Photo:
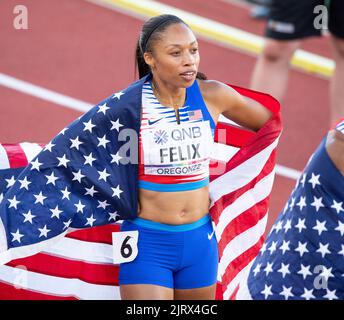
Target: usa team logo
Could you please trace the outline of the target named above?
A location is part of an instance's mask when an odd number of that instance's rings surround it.
[[[154,133],[154,139],[155,143],[163,145],[164,144],[168,141],[168,135],[166,131],[164,130],[159,130]]]

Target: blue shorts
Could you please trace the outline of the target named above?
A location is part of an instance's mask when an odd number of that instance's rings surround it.
[[[217,242],[210,217],[208,215],[191,224],[177,225],[172,225],[164,224],[140,218],[129,221],[124,221],[121,227],[121,231],[127,231],[138,230],[138,252],[137,256],[133,261],[120,264],[119,281],[119,285],[132,284],[149,284],[162,286],[177,289],[190,289],[208,286],[215,284],[217,280],[218,260],[218,253]]]

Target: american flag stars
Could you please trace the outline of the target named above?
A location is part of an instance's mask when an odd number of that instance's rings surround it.
[[[120,127],[124,126],[119,122],[119,119],[115,120],[117,121],[111,121],[112,126],[110,130],[116,130],[118,133],[120,129]]]
[[[85,205],[81,203],[80,199],[79,202],[76,204],[73,205],[77,208],[77,213],[83,213],[83,211],[85,207]]]
[[[121,202],[124,192],[123,187],[116,181],[117,170],[121,170],[119,151],[120,144],[117,139],[120,130],[126,127],[119,118],[107,118],[110,113],[110,105],[105,102],[93,108],[92,112],[84,115],[63,130],[51,141],[44,148],[30,163],[17,180],[17,176],[6,176],[2,183],[8,193],[13,192],[13,196],[6,197],[6,206],[11,218],[16,219],[13,230],[9,230],[8,241],[11,246],[29,245],[58,235],[70,227],[82,228],[117,221],[120,216],[113,206],[115,199]],[[115,98],[119,100],[124,93],[117,93]],[[2,192],[0,202],[3,198]]]
[[[60,219],[60,214],[64,211],[60,210],[59,211],[58,204],[54,209],[50,209],[50,210],[52,213],[51,218],[57,217],[55,218]]]
[[[321,185],[319,181],[320,175],[321,174],[315,175],[312,171],[311,176],[311,177],[308,182],[311,184],[313,189],[318,185]]]
[[[98,204],[97,208],[107,209],[105,208],[108,206],[110,206],[110,204],[108,204],[106,200],[102,201],[99,201],[98,199]]]
[[[91,118],[88,122],[85,122],[83,123],[84,127],[83,131],[90,131],[88,132],[92,133],[92,129],[95,127],[96,127],[92,122]]]
[[[21,242],[21,238],[25,235],[21,234],[20,233],[18,228],[17,231],[15,233],[11,233],[11,234],[13,238],[12,237],[12,242],[18,241],[16,242],[20,243]]]
[[[50,141],[44,148],[43,150],[45,151],[46,150],[50,151],[51,152],[52,152],[52,148],[56,145],[54,144]]]
[[[85,225],[86,227],[88,225],[92,227],[94,223],[96,220],[95,218],[94,220],[93,214],[88,218],[86,218],[87,222]]]
[[[21,180],[18,180],[20,183],[21,184],[20,189],[25,188],[26,190],[30,190],[28,189],[30,184],[31,184],[31,182],[27,180],[27,177],[23,177],[25,178]]]
[[[337,202],[337,201],[333,199],[333,205],[330,207],[336,210],[337,214],[342,213],[340,212],[344,212],[343,206],[343,202]]]
[[[321,197],[317,198],[316,196],[313,196],[313,203],[312,201],[311,206],[314,206],[316,210],[317,213],[321,207],[322,209],[324,206],[323,202],[322,204],[323,198]]]
[[[109,172],[108,174],[106,168],[102,171],[98,171],[99,176],[99,180],[104,180],[104,182],[106,182],[108,177],[110,176]]]
[[[65,199],[70,200],[70,196],[71,192],[67,190],[69,189],[67,188],[66,186],[64,190],[61,190],[61,192],[63,195],[62,200]]]
[[[34,195],[35,199],[36,197],[35,204],[41,203],[40,204],[44,205],[44,201],[47,197],[42,194],[42,190],[40,193],[36,195],[35,193]]]
[[[124,191],[120,190],[119,185],[115,188],[111,188],[113,192],[112,196],[115,197],[116,197],[120,198],[120,194]]]
[[[81,179],[85,177],[86,176],[81,173],[81,169],[76,172],[72,172],[73,176],[74,176],[72,180],[75,181],[79,181],[77,182],[81,183]]]
[[[84,165],[88,165],[92,166],[94,161],[97,159],[93,157],[92,152],[89,152],[91,153],[87,156],[84,155],[84,159],[85,159]]]
[[[117,154],[111,154],[112,159],[111,162],[112,163],[116,163],[118,165],[120,160],[123,158],[120,156],[119,157],[119,152],[115,153]]]
[[[59,167],[62,166],[66,168],[67,168],[67,164],[71,161],[66,158],[66,154],[65,153],[62,157],[58,157],[56,158],[60,161],[59,162],[57,166]]]
[[[46,184],[51,184],[55,186],[55,183],[58,178],[59,180],[59,178],[55,176],[54,172],[53,172],[49,175],[44,176],[48,179],[47,180]]]
[[[79,141],[79,137],[78,136],[74,139],[70,139],[71,144],[70,148],[77,148],[75,149],[79,150],[79,146],[84,142]]]
[[[23,215],[25,218],[23,222],[26,223],[24,222],[28,222],[32,224],[33,222],[33,218],[36,217],[36,216],[32,214],[31,210],[27,211],[29,212],[23,214]]]
[[[36,158],[36,159],[30,163],[31,165],[31,170],[35,170],[39,171],[40,169],[40,165],[41,167],[42,163],[40,163],[37,157]]]
[[[48,229],[46,225],[45,224],[43,228],[38,228],[38,229],[40,232],[39,238],[42,237],[43,237],[47,238],[48,236],[48,232],[52,231]]]
[[[97,146],[100,147],[100,146],[105,148],[106,150],[106,143],[107,145],[110,141],[106,139],[106,135],[102,136],[104,137],[98,138],[97,138],[99,142]]]
[[[106,112],[109,108],[105,102],[103,105],[100,105],[97,112],[100,113],[100,112],[104,114],[104,116]]]
[[[120,99],[123,94],[124,96],[124,92],[120,91],[121,92],[118,92],[114,94],[113,93],[112,99]]]
[[[343,213],[344,183],[343,177],[336,172],[333,164],[329,162],[323,144],[312,157],[290,196],[285,209],[276,220],[251,269],[247,282],[252,299],[344,299],[344,217]],[[320,281],[324,286],[316,285]]]
[[[113,220],[114,222],[118,220],[117,219],[119,216],[116,210],[115,212],[111,212],[107,213],[109,214],[108,222],[109,221]]]
[[[5,179],[7,183],[7,188],[9,188],[14,185],[14,184],[16,181],[16,180],[13,175],[10,179]]]
[[[16,209],[17,209],[17,205],[21,202],[16,200],[16,196],[15,195],[12,199],[8,199],[9,204],[10,202],[9,208],[13,208],[12,207]]]
[[[302,211],[304,207],[307,207],[306,198],[307,197],[301,196],[299,201],[296,205],[298,206],[300,211]]]
[[[89,196],[93,197],[95,193],[98,193],[98,191],[96,191],[94,186],[93,184],[91,188],[85,188],[86,192],[84,195],[91,195]]]

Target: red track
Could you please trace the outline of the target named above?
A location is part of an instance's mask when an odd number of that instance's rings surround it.
[[[14,30],[13,25],[13,9],[17,1],[8,0],[0,2],[0,31],[1,47],[0,72],[75,98],[92,103],[96,103],[112,93],[125,87],[134,80],[134,47],[143,21],[81,0],[71,0],[48,1],[41,0],[22,2],[29,10],[29,30]],[[282,108],[285,129],[279,147],[278,163],[301,171],[308,158],[326,131],[329,117],[328,96],[328,80],[292,70],[287,98]],[[0,86],[1,103],[0,108],[0,142],[12,142],[29,141],[46,143],[64,127],[78,117],[80,113],[22,93]],[[241,86],[248,86],[255,58],[234,50],[200,40],[201,56],[201,70],[211,78]],[[209,2],[194,0],[164,0],[163,2],[242,29],[251,32],[261,33],[265,23],[250,19],[247,10],[216,0]],[[286,201],[295,181],[277,176],[273,191],[269,223],[269,227]],[[306,41],[304,46],[306,50],[329,56],[328,40],[311,39]]]

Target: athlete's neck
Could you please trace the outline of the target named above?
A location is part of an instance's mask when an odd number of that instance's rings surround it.
[[[186,98],[186,89],[184,88],[177,87],[173,86],[169,83],[163,81],[158,78],[152,78],[152,85],[153,91],[156,96],[156,97],[162,104],[173,108],[176,109],[183,106]]]

